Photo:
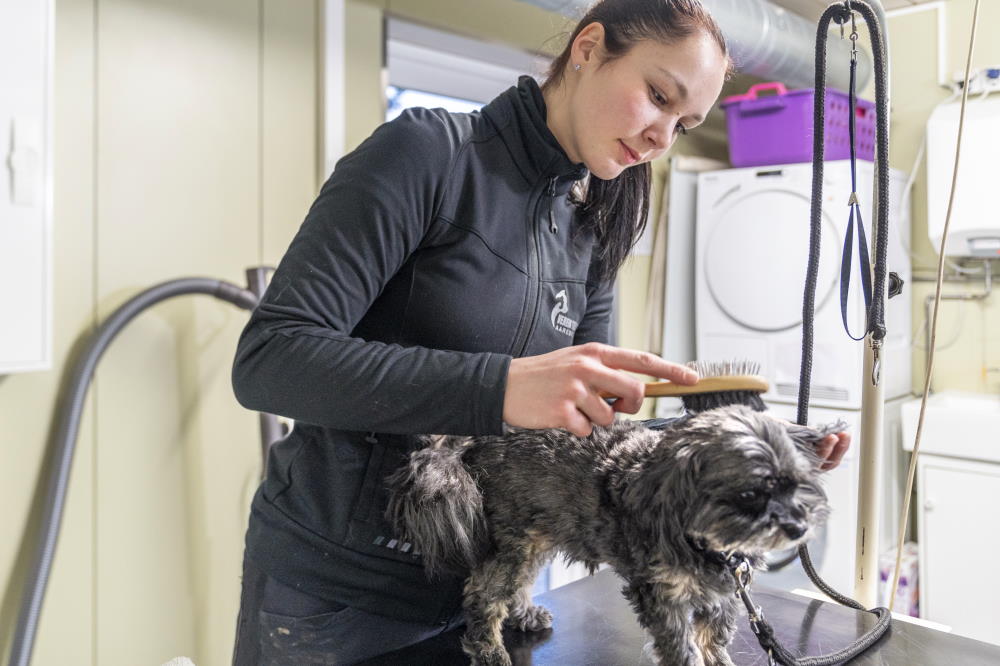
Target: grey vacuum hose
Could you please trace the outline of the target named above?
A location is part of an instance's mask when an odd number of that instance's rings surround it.
[[[183,278],[162,283],[145,290],[122,305],[101,325],[79,357],[65,386],[65,399],[57,412],[58,423],[53,450],[53,462],[48,471],[41,533],[23,594],[18,620],[13,639],[9,666],[28,666],[49,575],[57,544],[67,489],[84,403],[95,367],[112,340],[134,317],[153,305],[175,296],[191,294],[208,294],[247,310],[252,310],[260,300],[254,292],[224,281],[207,278]]]

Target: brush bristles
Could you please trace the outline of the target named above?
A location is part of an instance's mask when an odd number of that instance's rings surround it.
[[[686,395],[681,398],[686,410],[690,412],[700,412],[716,408],[737,404],[745,405],[756,411],[762,412],[766,411],[766,407],[759,393],[752,391],[719,391]],[[757,361],[743,360],[731,360],[727,361],[692,361],[685,364],[690,368],[696,371],[701,378],[749,375],[757,375],[760,370],[760,365]]]
[[[759,393],[750,391],[720,391],[705,393],[684,395],[681,398],[685,408],[688,412],[696,413],[716,408],[738,404],[745,405],[758,412],[766,411],[766,406]]]
[[[757,375],[760,369],[760,365],[757,361],[743,360],[733,360],[729,361],[690,361],[686,365],[697,372],[701,378],[711,377],[743,375]]]

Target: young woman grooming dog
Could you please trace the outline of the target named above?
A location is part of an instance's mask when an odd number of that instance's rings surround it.
[[[352,663],[420,641],[462,623],[460,577],[429,580],[411,546],[396,539],[382,518],[387,499],[383,479],[407,461],[418,434],[490,435],[509,426],[564,429],[581,436],[612,422],[616,411],[635,413],[641,405],[644,384],[625,371],[691,384],[698,376],[655,355],[607,346],[613,277],[648,219],[650,161],[664,155],[677,136],[700,125],[718,96],[731,63],[719,28],[696,0],[602,0],[581,20],[541,87],[525,76],[476,114],[453,114],[440,110],[411,109],[381,128],[341,161],[317,197],[240,339],[233,370],[235,395],[245,407],[295,418],[295,429],[271,450],[266,477],[254,498],[248,530],[234,664]],[[844,433],[827,437],[818,451],[833,467],[850,443]],[[622,396],[609,406],[600,393]]]

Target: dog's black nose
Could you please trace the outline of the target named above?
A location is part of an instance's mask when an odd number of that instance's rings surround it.
[[[791,539],[798,539],[806,532],[807,528],[804,524],[797,522],[784,522],[779,525],[784,533]]]

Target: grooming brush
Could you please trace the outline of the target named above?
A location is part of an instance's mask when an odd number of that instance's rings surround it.
[[[719,407],[737,404],[745,405],[757,411],[765,411],[766,407],[760,395],[770,389],[767,380],[759,375],[759,364],[751,361],[735,361],[717,362],[693,361],[686,364],[690,368],[696,371],[701,378],[695,385],[683,385],[666,381],[646,382],[644,396],[649,397],[680,397],[687,412],[700,412]]]

